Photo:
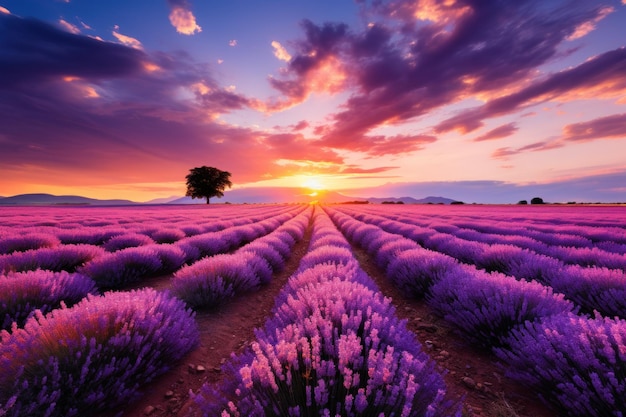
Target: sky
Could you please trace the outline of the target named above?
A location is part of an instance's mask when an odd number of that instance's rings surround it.
[[[626,201],[626,0],[356,0],[210,0],[0,0],[0,197],[26,193],[72,194],[96,198],[122,198],[139,201],[185,194],[185,177],[191,168],[206,165],[230,172],[234,188],[268,186],[339,190],[350,195],[411,196],[439,195],[479,202],[508,202],[523,190],[551,193],[544,200]]]

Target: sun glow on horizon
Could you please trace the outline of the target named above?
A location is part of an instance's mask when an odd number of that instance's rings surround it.
[[[313,194],[317,195],[317,191],[324,190],[327,188],[321,178],[316,176],[306,176],[303,181],[302,183],[302,187],[305,188],[313,190],[314,192]]]

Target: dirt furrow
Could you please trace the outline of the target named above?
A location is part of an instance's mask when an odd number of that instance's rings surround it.
[[[399,318],[407,320],[407,327],[416,334],[423,348],[447,373],[444,377],[452,399],[463,399],[465,406],[465,415],[479,417],[554,417],[554,412],[549,410],[530,392],[526,388],[503,376],[503,370],[495,363],[496,359],[492,354],[478,349],[457,335],[451,325],[431,312],[425,301],[408,298],[395,286],[375,264],[363,249],[353,246],[352,249],[361,267],[376,283],[384,296],[391,298]]]
[[[122,410],[117,410],[107,415],[115,415],[122,411],[121,417],[149,416],[153,417],[174,416],[185,416],[192,404],[189,395],[190,391],[197,392],[204,382],[215,383],[221,380],[220,366],[230,358],[231,353],[241,353],[254,339],[254,329],[262,327],[267,320],[274,305],[274,299],[287,280],[297,269],[301,259],[307,251],[312,231],[311,221],[302,240],[296,243],[291,256],[280,273],[274,276],[271,282],[254,292],[238,295],[224,304],[209,311],[198,311],[196,317],[200,331],[200,345],[169,371],[142,389],[143,396],[138,401]],[[163,289],[162,280],[157,280],[152,283]]]

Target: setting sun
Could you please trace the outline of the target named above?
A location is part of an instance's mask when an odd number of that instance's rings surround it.
[[[318,177],[306,177],[302,183],[302,187],[307,188],[313,190],[322,190],[326,188],[322,180]]]

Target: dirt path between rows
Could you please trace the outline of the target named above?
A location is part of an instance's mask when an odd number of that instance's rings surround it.
[[[231,353],[241,353],[254,339],[254,329],[264,325],[274,305],[274,299],[287,280],[296,270],[302,257],[308,249],[312,228],[310,223],[303,239],[295,245],[293,252],[284,269],[267,285],[255,292],[240,295],[214,310],[198,312],[196,318],[200,331],[200,345],[168,372],[142,388],[143,397],[130,406],[107,413],[106,417],[115,415],[123,417],[151,416],[156,417],[170,416],[177,417],[187,416],[193,403],[190,399],[189,392],[197,392],[203,383],[218,383],[221,378],[220,366],[230,358]],[[353,246],[353,251],[362,268],[373,278],[383,294],[393,300],[398,317],[407,320],[407,327],[416,334],[424,350],[447,372],[445,379],[449,391],[455,399],[464,398],[464,416],[485,417],[551,417],[555,415],[523,387],[505,378],[502,371],[495,363],[495,357],[487,352],[482,352],[461,339],[446,322],[431,313],[425,302],[408,299],[389,281],[362,249]],[[144,283],[159,289],[167,289],[169,277],[164,277]]]
[[[280,273],[274,276],[271,282],[254,292],[239,295],[213,310],[197,312],[196,319],[200,332],[200,345],[186,356],[181,363],[177,364],[168,372],[146,386],[142,390],[143,396],[136,402],[122,411],[121,417],[149,416],[153,417],[174,416],[187,416],[192,402],[189,395],[190,391],[197,392],[205,382],[216,383],[221,379],[220,366],[229,359],[232,352],[239,354],[254,340],[254,329],[262,327],[267,320],[274,306],[275,298],[290,276],[295,272],[308,248],[312,230],[310,223],[302,240],[295,244],[291,256]],[[168,279],[163,278],[145,282],[158,289],[166,289]],[[110,416],[116,415],[121,410],[115,410]]]
[[[423,349],[436,361],[443,371],[447,373],[444,378],[452,399],[464,399],[464,415],[479,417],[554,417],[554,412],[549,410],[526,388],[503,376],[503,370],[496,363],[497,358],[489,352],[478,349],[462,339],[446,321],[433,314],[425,302],[406,297],[384,274],[375,264],[363,249],[353,246],[352,249],[361,267],[377,284],[383,295],[392,299],[398,318],[407,320],[407,327],[416,334]]]

